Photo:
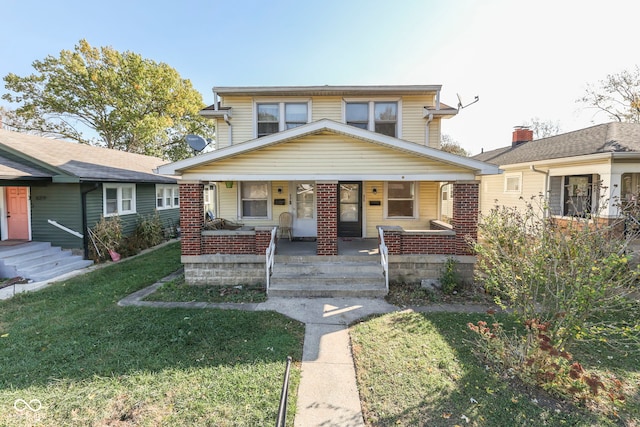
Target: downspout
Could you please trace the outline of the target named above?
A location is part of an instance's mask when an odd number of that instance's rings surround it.
[[[425,130],[425,146],[429,147],[429,135],[430,137],[429,125],[433,119],[433,115],[434,114],[430,113],[426,121]]]
[[[88,242],[88,234],[87,229],[88,231],[87,216],[87,209],[86,204],[87,194],[99,188],[99,184],[95,182],[93,187],[87,190],[81,192],[81,201],[82,217],[83,243],[84,255],[84,259],[89,259]]]
[[[543,174],[545,175],[544,188],[543,194],[544,194],[545,199],[548,197],[549,193],[549,171],[544,171],[536,169],[535,165],[530,165],[530,171],[538,173]],[[549,215],[549,210],[545,210],[545,216]]]
[[[225,123],[228,125],[228,134],[229,146],[233,145],[232,138],[232,125],[229,118],[228,114],[224,114],[224,119]]]

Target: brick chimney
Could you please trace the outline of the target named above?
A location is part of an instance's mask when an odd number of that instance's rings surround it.
[[[514,129],[512,139],[512,147],[515,147],[523,143],[528,142],[533,140],[533,130],[532,130],[525,126],[516,126]]]

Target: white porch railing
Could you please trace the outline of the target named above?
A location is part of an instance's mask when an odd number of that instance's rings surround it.
[[[389,258],[388,249],[385,243],[384,238],[384,232],[382,228],[378,228],[380,244],[379,242],[379,250],[381,257],[381,264],[383,268],[383,273],[385,277],[385,283],[387,294],[389,290]]]
[[[49,219],[48,218],[48,223],[62,230],[75,236],[79,238],[83,238],[83,234],[80,233],[71,229],[60,224],[56,221]]]
[[[272,229],[270,242],[266,250],[266,292],[268,296],[270,283],[270,279],[273,269],[275,259],[276,245],[277,226]]]

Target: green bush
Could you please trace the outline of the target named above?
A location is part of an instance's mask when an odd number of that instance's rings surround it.
[[[460,276],[457,270],[458,261],[450,256],[445,262],[439,279],[443,293],[448,294],[452,294],[455,292],[460,290],[461,284]]]

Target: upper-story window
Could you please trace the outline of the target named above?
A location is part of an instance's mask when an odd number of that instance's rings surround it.
[[[347,124],[393,137],[398,137],[398,102],[392,101],[369,101],[367,102],[357,101],[346,103],[345,114],[345,120]]]
[[[304,102],[269,102],[267,103],[258,103],[256,107],[257,111],[257,136],[261,137],[281,131],[297,127],[308,123],[309,119],[309,110],[308,103]]]

